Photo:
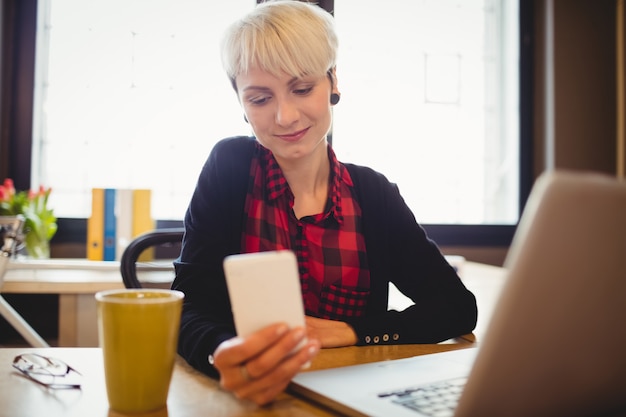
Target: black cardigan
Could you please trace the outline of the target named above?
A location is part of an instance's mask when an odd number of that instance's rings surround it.
[[[344,164],[351,175],[362,212],[363,228],[370,271],[370,295],[365,316],[349,322],[357,334],[359,345],[376,344],[437,343],[472,331],[476,325],[477,311],[475,296],[466,289],[454,270],[446,261],[434,242],[429,239],[400,195],[397,186],[391,183],[382,175],[368,168],[351,164]],[[180,256],[175,262],[176,276],[172,287],[186,293],[179,337],[179,353],[193,366],[210,375],[216,375],[215,369],[209,365],[207,358],[221,342],[234,336],[235,332],[222,265],[225,256],[241,252],[241,240],[251,158],[255,157],[255,139],[251,137],[235,137],[222,140],[213,149],[202,170],[184,220],[185,235]],[[415,304],[401,312],[387,310],[389,282],[393,282],[402,293],[413,300]]]

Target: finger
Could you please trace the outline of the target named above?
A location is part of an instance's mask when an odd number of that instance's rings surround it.
[[[315,317],[309,316],[305,316],[305,323],[307,327],[309,326],[318,327],[316,326],[320,324],[321,319]]]
[[[262,376],[273,369],[279,364],[285,360],[285,358],[293,354],[295,349],[301,344],[306,337],[306,332],[304,328],[299,327],[291,330],[279,339],[270,347],[252,359],[247,364],[247,370],[252,378],[258,378]]]
[[[281,337],[287,330],[286,325],[276,324],[265,328],[245,338],[237,337],[224,342],[219,346],[214,355],[214,363],[220,374],[220,383],[225,389],[234,391],[245,387],[253,380],[266,373],[269,367],[275,366],[276,362],[270,359],[253,369],[250,365],[255,359],[275,350],[275,344],[279,344],[278,352],[285,349],[285,340],[281,345],[279,341],[283,338],[289,342],[290,337],[285,336]],[[280,356],[280,358],[284,357],[286,353],[270,353],[269,358]],[[293,344],[286,347],[293,349]]]
[[[320,345],[318,341],[313,340],[306,343],[301,350],[296,353],[285,357],[284,360],[271,370],[261,377],[252,380],[246,384],[242,384],[235,389],[233,391],[238,398],[247,399],[259,404],[264,404],[270,401],[283,391],[294,376],[308,363],[314,358],[319,351]]]
[[[253,378],[252,378],[247,370],[246,364],[245,363],[241,365],[240,364],[239,369],[241,374],[244,381],[246,382],[250,382]]]
[[[295,349],[305,342],[306,334],[304,328],[295,328],[277,341],[275,346],[271,347],[255,358],[238,366],[239,375],[241,380],[245,383],[261,378],[279,366],[285,366],[280,364],[287,358],[297,353]],[[290,378],[293,374],[285,373],[284,378]],[[316,348],[316,343],[314,342],[308,346]],[[309,356],[314,352],[309,352],[305,358],[310,360]]]
[[[266,349],[274,343],[289,330],[285,323],[278,323],[266,327],[245,337],[236,337],[228,340],[219,345],[214,354],[214,365],[220,370],[240,365],[241,363],[246,362]]]
[[[275,384],[271,386],[264,390],[258,392],[254,394],[249,400],[255,403],[260,406],[266,405],[272,402],[279,395],[286,389],[291,379],[287,379],[279,384]]]

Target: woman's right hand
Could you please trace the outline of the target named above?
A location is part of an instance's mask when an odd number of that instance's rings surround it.
[[[220,374],[220,383],[223,388],[233,392],[238,398],[250,400],[259,405],[267,404],[276,398],[287,386],[293,377],[316,356],[320,348],[320,342],[314,339],[309,339],[297,352],[292,353],[293,349],[307,336],[304,328],[295,328],[290,330],[286,324],[281,323],[268,326],[246,337],[235,337],[220,344],[213,355],[213,364]]]

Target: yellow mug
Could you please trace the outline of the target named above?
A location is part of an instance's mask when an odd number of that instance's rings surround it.
[[[183,298],[183,292],[164,289],[122,289],[97,292],[95,296],[97,304],[99,341],[103,354],[107,393],[110,409],[124,413],[135,413],[152,411],[165,407],[175,360]]]

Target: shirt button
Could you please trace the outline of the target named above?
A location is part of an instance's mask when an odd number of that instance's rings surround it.
[[[399,340],[399,334],[396,333],[395,335],[394,333],[392,337],[393,339],[395,341]]]
[[[371,338],[370,336],[366,336],[365,338],[365,342],[369,344],[370,342],[371,344]]]
[[[379,336],[375,336],[374,339],[374,343],[379,343],[379,339],[380,340]]]
[[[385,342],[389,341],[389,336],[388,334],[384,334],[383,337],[383,341]]]

